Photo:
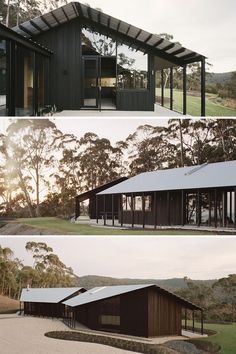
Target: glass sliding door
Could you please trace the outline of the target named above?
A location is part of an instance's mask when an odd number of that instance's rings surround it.
[[[84,56],[83,61],[83,71],[84,75],[83,86],[83,107],[86,108],[98,108],[98,94],[99,90],[98,75],[98,59],[97,57],[93,57],[85,58]]]
[[[7,104],[7,59],[6,61],[7,55],[7,43],[5,40],[1,40],[0,38],[0,116],[4,116],[8,115]]]

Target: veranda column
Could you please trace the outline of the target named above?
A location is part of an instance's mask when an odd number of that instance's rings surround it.
[[[120,224],[122,228],[123,225],[123,195],[121,194],[119,199],[120,207]]]
[[[222,194],[223,196],[223,202],[222,200],[223,208],[223,227],[226,227],[227,221],[227,192],[225,191],[224,190]]]
[[[134,196],[135,195],[131,194],[131,212],[132,216],[131,214],[132,220],[132,229],[134,226]]]
[[[112,224],[114,227],[114,196],[112,193]]]
[[[236,186],[234,189],[234,227],[236,230]]]
[[[173,69],[171,66],[170,71],[170,110],[173,110]]]
[[[185,329],[187,332],[187,310],[185,307]]]
[[[103,207],[104,211],[104,225],[106,225],[106,196],[104,193],[104,201],[103,199],[104,209]]]
[[[194,334],[195,330],[195,312],[193,309],[192,314],[192,331]]]
[[[96,223],[98,223],[98,197],[96,194]]]
[[[145,197],[143,192],[142,194],[142,220],[143,228],[145,228]]]
[[[205,59],[204,57],[201,61],[201,116],[203,116],[204,117],[206,113],[205,110],[206,112],[205,103]]]
[[[214,222],[216,229],[217,227],[217,190],[215,187],[214,194]]]
[[[183,189],[181,192],[181,223],[183,227],[185,224],[185,216],[186,212],[185,203],[185,193]]]
[[[208,222],[208,226],[211,226],[211,207],[212,203],[211,196],[211,190],[208,194],[208,199],[209,207]]]
[[[187,113],[187,77],[186,73],[187,69],[186,70],[186,65],[184,65],[183,70],[183,115],[186,115]]]
[[[161,73],[161,105],[164,106],[164,71],[162,68]]]
[[[197,226],[200,226],[201,224],[201,196],[199,188],[197,191]]]
[[[201,309],[201,333],[203,336],[204,332],[204,327],[203,324],[204,326],[203,321],[203,312]]]
[[[157,193],[155,190],[154,195],[154,227],[156,230],[157,222]]]
[[[170,226],[170,191],[167,191],[167,225]]]

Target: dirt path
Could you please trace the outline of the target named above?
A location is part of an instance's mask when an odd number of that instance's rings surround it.
[[[12,315],[0,315],[0,354],[66,354],[70,353],[77,354],[128,354],[131,352],[111,347],[92,343],[73,342],[53,339],[45,337],[44,332],[66,330],[68,329],[63,323],[57,320],[28,317]]]

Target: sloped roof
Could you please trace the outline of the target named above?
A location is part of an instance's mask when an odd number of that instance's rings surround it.
[[[145,192],[158,191],[177,190],[223,187],[231,187],[236,186],[236,160],[232,161],[223,162],[206,164],[188,167],[169,169],[143,173],[129,179],[115,186],[98,193],[98,195],[128,193]]]
[[[0,23],[0,36],[7,39],[13,40],[18,43],[31,50],[33,50],[47,56],[49,56],[53,53],[50,50],[43,46],[33,41],[32,39],[23,37],[15,31],[14,31],[11,29]]]
[[[21,298],[20,296],[20,301],[25,302],[49,303],[58,303],[66,299],[67,297],[72,295],[79,291],[85,291],[85,289],[80,287],[75,287],[71,288],[33,288],[25,289],[27,288],[22,289]]]
[[[109,34],[114,35],[128,41],[134,49],[142,49],[151,50],[154,54],[167,61],[176,65],[183,65],[197,61],[200,61],[204,56],[191,50],[186,48],[181,45],[162,38],[161,37],[146,31],[132,25],[79,2],[71,2],[63,6],[52,11],[30,20],[23,23],[18,26],[13,27],[13,30],[22,35],[28,38],[36,36],[49,30],[72,20],[76,18],[80,18],[85,21],[93,25],[98,25]]]
[[[93,189],[80,194],[75,197],[81,202],[86,200],[90,198],[94,195],[95,195],[100,192],[115,185],[124,181],[128,179],[127,177],[122,177],[118,179],[100,186]]]
[[[83,293],[68,300],[62,303],[71,307],[75,307],[98,301],[116,296],[127,293],[136,291],[142,289],[153,287],[158,291],[170,296],[172,296],[186,307],[190,309],[200,310],[200,307],[192,303],[187,301],[171,292],[170,292],[163,288],[153,284],[143,284],[139,285],[120,285],[112,286],[96,287]]]

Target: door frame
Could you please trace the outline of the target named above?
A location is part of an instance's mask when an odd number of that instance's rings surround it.
[[[105,110],[110,110],[108,109],[102,109],[101,106],[101,96],[102,92],[101,81],[101,62],[102,58],[110,58],[114,60],[115,60],[116,66],[116,87],[115,85],[116,91],[116,95],[117,93],[117,57],[115,56],[111,56],[91,55],[82,55],[82,86],[81,109],[85,110],[89,109],[100,110],[98,111]],[[83,104],[84,102],[85,76],[84,74],[85,70],[85,60],[95,60],[96,62],[96,85],[97,83],[96,90],[96,97],[95,95],[96,101],[96,106],[86,106]]]

